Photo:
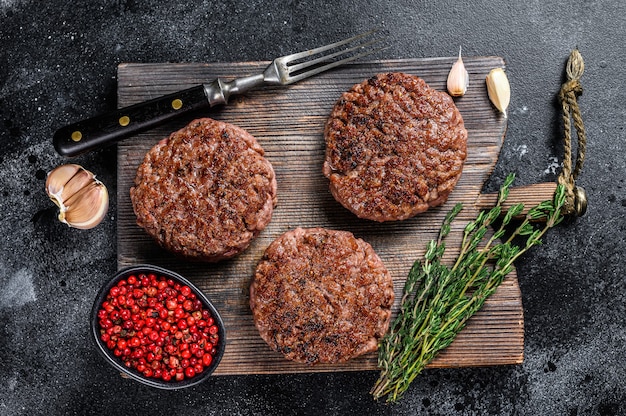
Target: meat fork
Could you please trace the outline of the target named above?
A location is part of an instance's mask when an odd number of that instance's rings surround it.
[[[228,103],[230,96],[244,93],[255,88],[268,85],[288,85],[381,50],[372,46],[379,41],[372,35],[377,31],[373,30],[347,39],[309,50],[276,58],[262,73],[237,79],[227,82],[218,78],[209,83],[200,85],[100,115],[65,126],[55,132],[53,139],[55,150],[63,156],[75,156],[107,145],[162,124],[174,118],[190,112]]]

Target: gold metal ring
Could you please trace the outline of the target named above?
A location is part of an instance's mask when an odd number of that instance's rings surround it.
[[[574,187],[574,210],[576,215],[580,217],[584,215],[587,209],[587,198],[585,190],[581,187]]]

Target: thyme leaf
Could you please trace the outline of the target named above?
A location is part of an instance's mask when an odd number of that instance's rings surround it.
[[[563,220],[561,209],[565,202],[565,188],[561,185],[557,186],[553,200],[543,202],[532,208],[521,222],[504,241],[509,224],[524,208],[522,204],[513,205],[502,218],[498,225],[494,226],[502,211],[502,206],[508,196],[515,174],[509,174],[501,187],[496,205],[488,211],[481,211],[476,218],[465,226],[459,254],[453,265],[442,264],[445,248],[445,238],[450,232],[452,222],[462,209],[462,204],[456,204],[443,220],[437,240],[429,241],[423,260],[414,262],[405,282],[399,313],[379,346],[378,365],[382,372],[370,392],[376,400],[385,397],[388,402],[395,402],[401,398],[412,382],[436,356],[441,351],[451,344],[471,316],[480,310],[487,298],[494,293],[507,274],[512,271],[514,262],[532,247],[541,243],[541,239],[546,232]],[[538,219],[545,219],[543,226],[538,229],[536,225]],[[515,243],[520,238],[525,241],[519,245]],[[488,231],[492,226],[495,230],[489,236]]]

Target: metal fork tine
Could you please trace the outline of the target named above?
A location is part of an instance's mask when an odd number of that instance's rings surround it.
[[[357,50],[363,48],[370,46],[380,41],[381,40],[373,40],[361,45],[356,45],[347,49],[341,50],[328,55],[325,55],[311,60],[288,66],[289,73],[294,73],[306,68],[310,67],[322,62],[328,61],[334,58]]]
[[[350,43],[363,38],[377,31],[374,29],[369,31],[344,40],[312,49],[284,56],[281,59],[285,62],[290,62],[299,59],[314,55],[336,48]]]
[[[296,53],[280,57],[274,60],[274,65],[269,66],[269,75],[267,79],[275,79],[279,83],[285,85],[293,83],[328,70],[335,67],[374,53],[384,48],[381,48],[364,50],[359,53],[355,53],[362,49],[368,48],[381,40],[375,39],[367,41],[361,41],[378,30],[374,29],[347,39],[336,42],[309,50]],[[332,61],[334,59],[354,52],[354,54],[338,60]],[[354,44],[344,49],[331,51],[350,44]],[[328,54],[316,57],[314,56],[329,52]],[[360,43],[355,44],[353,43],[360,41]]]
[[[336,61],[330,63],[326,65],[320,66],[313,69],[294,76],[289,76],[288,82],[291,83],[304,79],[328,70],[350,62],[379,51],[385,49],[381,47],[367,51]]]

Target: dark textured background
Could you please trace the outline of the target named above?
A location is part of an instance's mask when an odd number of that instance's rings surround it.
[[[620,1],[507,2],[502,0],[463,2],[368,1],[354,2],[288,1],[279,5],[269,1],[68,1],[0,0],[0,231],[0,415],[43,414],[258,415],[275,414],[418,414],[621,415],[626,413],[626,360],[624,236],[626,220],[624,104],[626,4]],[[388,34],[387,47],[377,58],[417,58],[455,55],[462,44],[464,55],[496,55],[504,57],[513,92],[507,136],[499,163],[487,187],[494,191],[508,172],[517,172],[517,185],[555,180],[562,157],[560,116],[556,96],[564,76],[564,64],[571,49],[578,46],[585,60],[584,93],[580,101],[589,139],[585,166],[578,182],[589,194],[588,214],[550,232],[543,246],[534,249],[517,263],[525,313],[525,361],[522,365],[487,368],[428,370],[416,379],[403,401],[393,406],[373,402],[368,393],[377,376],[376,372],[272,376],[215,377],[201,385],[181,392],[161,392],[121,378],[100,358],[88,337],[88,314],[97,289],[116,270],[116,159],[114,147],[73,159],[96,173],[110,187],[111,211],[102,225],[91,231],[72,230],[55,220],[55,209],[44,193],[45,173],[68,160],[56,155],[50,138],[60,125],[116,107],[116,66],[122,62],[216,62],[267,60],[279,55],[324,44],[373,27],[380,27]]]

